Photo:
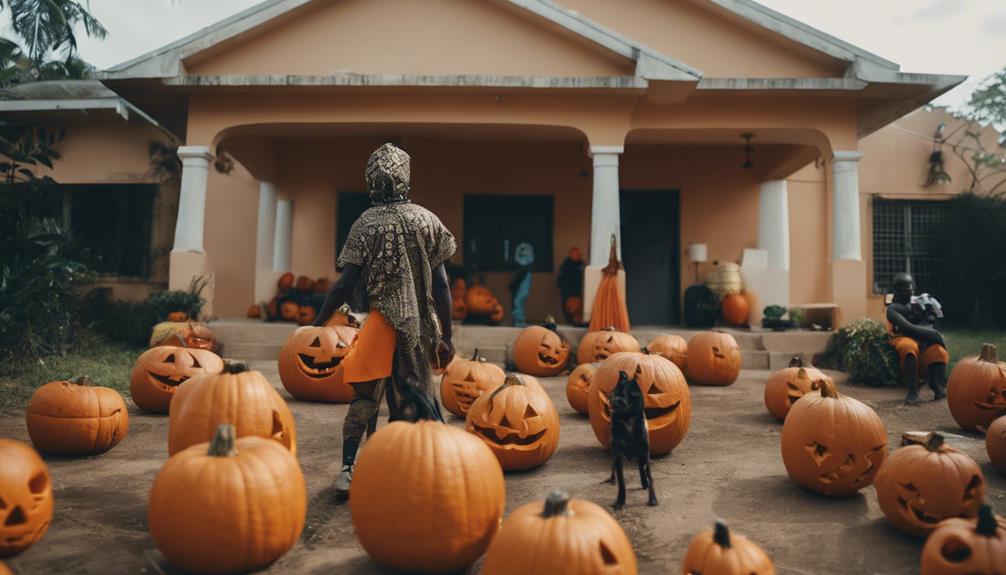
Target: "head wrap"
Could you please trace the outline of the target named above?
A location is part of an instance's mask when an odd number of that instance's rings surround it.
[[[381,204],[408,200],[410,189],[410,156],[403,150],[390,143],[386,143],[371,154],[366,167],[365,174],[367,186],[367,192],[372,204]]]

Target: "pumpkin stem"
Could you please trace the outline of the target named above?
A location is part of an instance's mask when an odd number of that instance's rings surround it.
[[[86,386],[90,386],[90,381],[89,376],[83,375],[78,377],[74,380],[70,380],[70,383],[77,385]]]
[[[475,348],[471,361],[479,362],[480,363],[484,363],[486,362],[486,358],[482,357],[479,356],[479,349]]]
[[[558,327],[555,319],[553,315],[548,315],[545,319],[543,326],[551,331],[556,332]]]
[[[800,366],[797,373],[796,378],[799,379],[809,380],[809,377],[805,368],[801,366]]]
[[[833,381],[826,379],[821,382],[820,386],[821,396],[824,397],[834,398],[838,399],[839,395],[837,388]]]
[[[804,367],[804,363],[801,356],[793,356],[789,363],[789,367],[800,367],[800,368]]]
[[[542,515],[543,518],[550,518],[556,516],[568,516],[572,514],[568,508],[568,504],[570,500],[569,496],[567,492],[557,490],[549,493],[545,500]]]
[[[525,384],[513,373],[508,373],[505,378],[503,386],[512,386],[516,385],[521,386]]]
[[[928,451],[933,452],[939,451],[944,444],[945,439],[941,434],[934,432],[909,431],[902,434],[901,446],[916,445],[925,446]]]
[[[727,525],[722,520],[716,519],[715,524],[713,538],[714,542],[721,547],[726,549],[731,547],[730,533]]]
[[[987,537],[994,537],[999,526],[991,506],[987,504],[982,504],[979,510],[976,528],[976,532],[980,535]]]
[[[613,325],[609,325],[601,329],[601,331],[613,332],[617,331],[616,327]]]
[[[224,360],[224,367],[221,373],[237,374],[249,371],[248,365],[244,362],[233,360]]]
[[[983,343],[981,349],[979,359],[986,362],[993,363],[997,363],[997,358],[996,345],[989,343]]]
[[[227,423],[223,423],[218,426],[209,446],[208,455],[215,457],[230,457],[236,455],[237,451],[235,447],[236,435],[235,427],[231,424]]]

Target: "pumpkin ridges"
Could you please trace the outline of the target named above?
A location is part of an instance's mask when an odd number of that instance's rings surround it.
[[[86,375],[75,379],[49,382],[35,391],[26,409],[26,426],[32,442],[39,451],[52,454],[73,455],[92,455],[106,452],[119,443],[128,433],[129,419],[127,407],[121,395],[113,389],[90,385]]]
[[[11,526],[6,525],[6,521],[0,523],[0,559],[19,554],[39,541],[47,532],[53,516],[53,498],[52,477],[46,464],[35,450],[23,442],[0,437],[0,495],[10,511],[16,506],[21,507],[26,522]],[[39,476],[45,477],[45,484],[40,494],[29,492],[28,483]],[[21,538],[25,531],[31,534],[27,537]]]
[[[954,367],[948,380],[947,400],[951,415],[961,428],[974,431],[985,431],[997,417],[1006,414],[1006,403],[1002,394],[1006,391],[1006,364],[997,362],[995,345],[986,343],[982,345],[980,354],[962,359]],[[989,393],[996,389],[999,393]]]

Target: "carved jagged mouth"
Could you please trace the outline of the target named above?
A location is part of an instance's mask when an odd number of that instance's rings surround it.
[[[302,353],[298,353],[298,357],[301,370],[307,376],[313,378],[325,378],[331,376],[334,370],[341,362],[342,357],[333,358],[327,362],[316,362],[313,357]]]
[[[803,394],[788,394],[787,396],[787,400],[788,404],[786,405],[792,406],[793,403],[802,398]]]
[[[603,361],[607,359],[608,358],[608,354],[601,352],[595,353],[595,357],[597,361]]]
[[[547,430],[543,430],[537,433],[521,438],[516,432],[510,432],[501,438],[497,433],[495,429],[483,427],[476,425],[474,427],[477,433],[499,445],[519,445],[524,446],[534,444],[542,438]]]
[[[658,408],[645,408],[644,411],[646,419],[651,420],[656,419],[676,411],[680,405],[680,401],[679,401],[668,407]]]
[[[975,407],[983,410],[996,411],[1000,411],[1006,413],[1006,404],[1002,403],[980,402],[974,402]]]
[[[559,363],[557,359],[539,353],[538,356],[539,360],[545,364],[552,366],[556,365]]]
[[[898,496],[896,501],[920,522],[929,525],[934,525],[946,518],[937,516],[931,515],[910,505],[907,500],[899,496]]]
[[[165,391],[174,392],[175,388],[189,379],[189,376],[182,376],[177,380],[169,376],[157,374],[148,371],[148,375],[156,381]]]

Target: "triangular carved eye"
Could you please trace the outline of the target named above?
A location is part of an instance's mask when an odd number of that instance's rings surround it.
[[[4,522],[4,526],[8,527],[27,523],[27,518],[23,510],[20,506],[15,506]]]
[[[813,442],[805,447],[815,461],[815,463],[819,465],[829,456],[828,449],[826,446],[816,442]]]
[[[0,499],[0,510],[5,509],[7,507],[5,502],[1,497]]]
[[[172,353],[167,356],[163,361],[163,363],[175,363],[175,354]]]
[[[647,391],[648,396],[649,395],[658,396],[663,395],[663,392],[655,385],[651,385]]]
[[[192,366],[194,368],[200,368],[202,367],[196,356],[192,355],[191,355],[193,363]]]
[[[505,428],[510,429],[513,427],[512,426],[505,414],[499,424],[499,426]]]
[[[975,499],[976,493],[982,486],[983,482],[981,477],[977,475],[974,475],[965,490],[963,499],[965,503],[969,503]]]
[[[528,404],[523,415],[525,419],[536,417],[539,415],[537,411],[529,404]]]
[[[321,346],[320,338],[318,337],[317,336],[309,346],[310,347],[316,348],[320,348]]]
[[[470,372],[465,376],[464,381],[474,383],[476,380],[473,375]]]
[[[600,541],[599,544],[601,556],[603,561],[605,565],[617,565],[618,561],[614,554],[606,544],[604,541]]]
[[[613,341],[613,336],[609,336],[606,341],[608,343],[612,343]]]
[[[28,483],[29,490],[33,495],[38,495],[43,493],[48,485],[48,479],[44,472],[38,472]]]

